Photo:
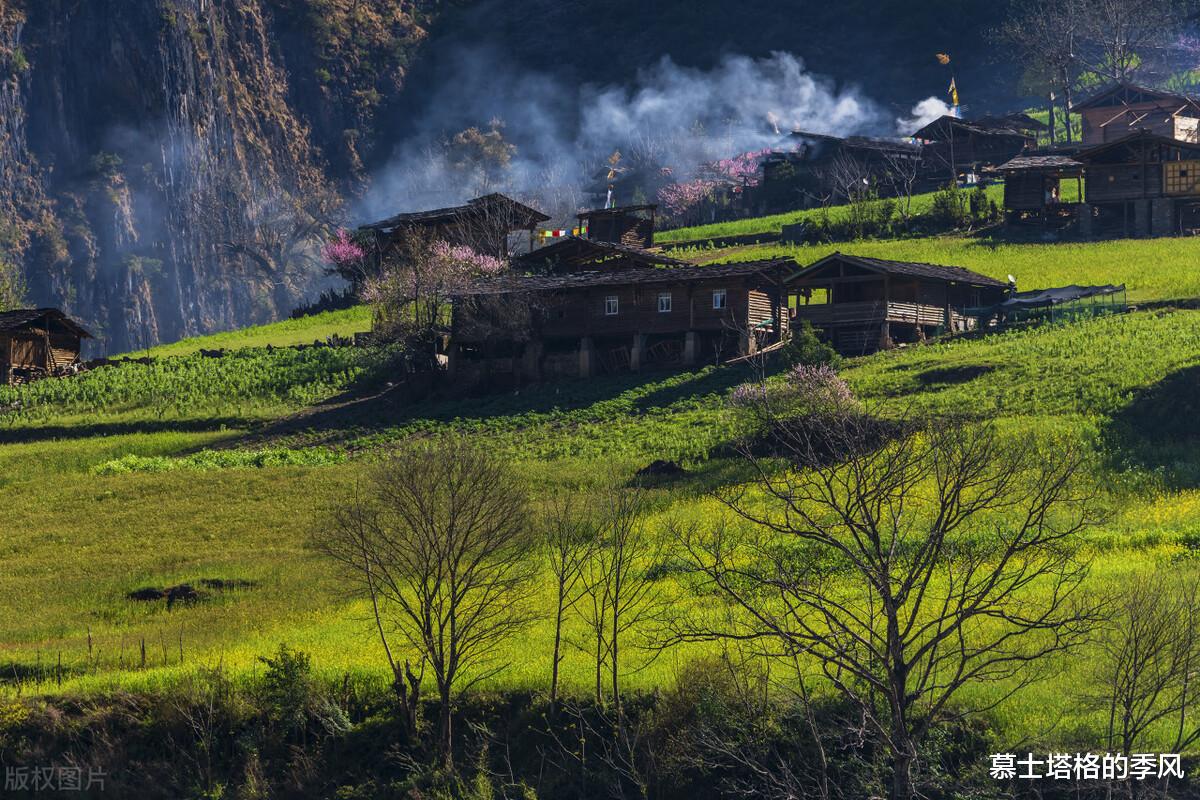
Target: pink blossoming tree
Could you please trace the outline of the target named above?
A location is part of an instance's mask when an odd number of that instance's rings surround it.
[[[415,354],[428,354],[431,367],[435,355],[437,334],[448,324],[449,300],[455,291],[467,286],[474,278],[497,275],[505,269],[505,262],[497,258],[479,253],[469,247],[414,234],[395,257],[390,258],[378,275],[367,278],[363,283],[362,298],[373,305],[375,330],[382,335],[407,341]]]

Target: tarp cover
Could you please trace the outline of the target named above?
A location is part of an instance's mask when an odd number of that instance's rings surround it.
[[[1077,285],[1015,293],[1006,300],[995,307],[1001,310],[1034,308],[1058,305],[1091,297],[1115,294],[1125,291],[1126,287],[1122,285],[1082,286]]]

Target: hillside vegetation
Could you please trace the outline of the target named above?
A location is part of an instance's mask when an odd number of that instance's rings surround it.
[[[0,618],[0,711],[29,693],[67,704],[80,697],[177,696],[215,670],[250,693],[261,683],[266,657],[283,643],[308,655],[318,679],[354,696],[375,697],[387,687],[387,663],[371,628],[369,603],[347,596],[343,581],[311,544],[391,445],[452,433],[480,442],[512,464],[543,506],[552,497],[628,484],[637,470],[658,459],[682,463],[686,475],[649,482],[648,529],[665,538],[670,525],[709,525],[724,512],[708,490],[750,478],[727,446],[747,425],[729,403],[734,388],[756,377],[749,367],[710,365],[679,374],[616,375],[469,398],[406,400],[394,348],[286,348],[360,327],[369,319],[362,308],[177,343],[151,352],[154,361],[105,367],[71,378],[0,390],[0,495],[10,523],[0,530],[0,591],[9,613]],[[1165,564],[1177,571],[1192,569],[1200,521],[1200,439],[1195,394],[1200,367],[1200,312],[1180,304],[1075,322],[958,338],[849,360],[839,370],[859,399],[881,418],[924,412],[994,420],[1005,435],[1045,439],[1088,452],[1105,516],[1084,542],[1092,564],[1086,592],[1102,596]],[[1010,244],[953,236],[836,246],[852,253],[964,265],[999,278],[1013,272],[1023,287],[1125,281],[1138,301],[1200,297],[1200,243],[1192,239],[1121,241],[1076,245]],[[981,722],[996,748],[1023,742],[1066,751],[1094,748],[1106,726],[1105,714],[1082,689],[1094,681],[1095,644],[1084,651],[1049,659],[1039,682],[973,685],[959,700],[972,705],[996,705]],[[540,696],[549,674],[552,628],[534,623],[504,642],[496,656],[506,666],[472,691]],[[657,696],[721,651],[715,643],[673,646],[651,661],[635,649],[625,681],[634,696]],[[636,566],[677,611],[704,608],[679,549],[667,539],[661,556]],[[766,246],[692,252],[708,261],[790,255],[809,263],[835,246]],[[562,683],[568,697],[588,697],[594,669],[583,646],[564,651]],[[185,584],[201,591],[199,601],[174,604],[135,598]],[[570,615],[565,632],[570,642],[586,642],[586,624]],[[543,612],[553,607],[553,587],[547,578],[534,599]],[[1171,741],[1164,722],[1151,730],[1155,741]],[[631,632],[641,645],[653,641],[652,629]],[[203,357],[201,350],[226,349],[223,357]]]
[[[270,346],[283,347],[324,342],[331,337],[351,339],[358,333],[371,330],[371,312],[368,306],[358,306],[350,309],[324,312],[308,316],[202,336],[193,337],[128,354],[129,357],[162,357],[187,355],[205,350],[237,349]]]

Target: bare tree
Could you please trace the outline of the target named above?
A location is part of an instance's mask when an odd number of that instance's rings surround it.
[[[1073,94],[1084,66],[1082,47],[1084,20],[1087,15],[1084,0],[1035,0],[1030,3],[1015,5],[1008,20],[997,30],[998,38],[1012,46],[1026,70],[1025,81],[1031,89],[1046,90],[1051,97],[1057,91],[1063,103],[1065,138],[1068,143],[1072,140],[1070,113]],[[1054,114],[1051,102],[1050,115],[1050,140],[1054,142]]]
[[[935,721],[948,715],[963,686],[989,682],[1005,684],[1007,696],[1034,679],[1039,660],[1080,643],[1096,615],[1076,593],[1088,567],[1078,554],[1078,536],[1092,521],[1090,494],[1078,485],[1085,457],[1075,452],[1042,453],[1034,444],[1006,441],[989,425],[961,421],[885,423],[857,413],[810,422],[772,419],[764,442],[742,448],[754,481],[716,494],[733,514],[733,523],[679,530],[679,540],[709,591],[741,614],[737,625],[720,624],[720,615],[695,613],[674,622],[675,642],[732,638],[774,644],[780,655],[815,660],[836,689],[863,711],[890,756],[891,797],[914,798],[918,747]]]
[[[609,600],[606,594],[602,566],[594,554],[582,564],[582,594],[576,605],[576,610],[586,627],[588,634],[586,639],[570,643],[591,657],[593,670],[593,699],[598,707],[603,701],[603,674],[609,651],[607,618],[608,614]]]
[[[580,600],[585,567],[594,556],[597,543],[597,527],[588,509],[582,507],[574,495],[566,494],[552,500],[544,518],[544,549],[555,584],[554,636],[550,693],[551,710],[555,709],[558,699],[560,668],[562,660],[563,628],[566,615],[572,611]]]
[[[1101,690],[1091,698],[1106,709],[1108,746],[1126,753],[1134,752],[1154,728],[1165,725],[1175,729],[1174,752],[1181,752],[1200,738],[1200,723],[1195,718],[1197,699],[1196,673],[1200,665],[1200,645],[1196,641],[1200,627],[1200,576],[1190,569],[1181,575],[1159,571],[1122,582],[1119,594],[1107,602],[1112,611],[1103,628],[1094,685]]]
[[[659,587],[647,569],[658,562],[663,552],[662,539],[653,535],[644,524],[647,501],[645,491],[639,487],[627,488],[613,487],[603,497],[599,514],[600,533],[595,550],[583,567],[584,596],[580,604],[580,612],[589,629],[592,639],[587,648],[595,658],[595,695],[597,703],[603,702],[603,675],[607,669],[609,698],[618,717],[621,709],[622,643],[631,631],[649,624],[660,616],[663,609]]]
[[[1144,63],[1173,42],[1184,21],[1184,5],[1178,0],[1079,0],[1082,18],[1081,27],[1084,40],[1084,53],[1089,70],[1116,81],[1129,82],[1143,67]]]
[[[897,207],[906,231],[911,231],[912,211],[912,202],[918,180],[922,172],[922,161],[921,148],[909,153],[892,150],[884,151],[885,179],[893,194],[898,200]]]
[[[245,209],[244,234],[241,238],[223,243],[228,252],[244,257],[270,286],[272,301],[277,315],[284,316],[289,312],[294,289],[303,289],[304,284],[323,270],[319,246],[333,228],[339,202],[333,192],[316,187],[301,196],[284,193],[260,199]]]
[[[646,508],[646,493],[639,487],[610,491],[605,499],[601,545],[595,557],[599,563],[604,595],[608,599],[611,701],[617,714],[621,712],[620,678],[622,673],[621,644],[627,633],[654,619],[661,610],[659,585],[648,573],[649,567],[657,564],[663,552],[661,538],[653,536],[644,523]]]
[[[868,169],[857,158],[840,151],[829,164],[821,170],[819,177],[829,192],[830,200],[851,203],[862,198],[870,188],[870,177]]]
[[[531,586],[532,542],[523,485],[495,456],[467,441],[449,439],[403,448],[372,470],[368,492],[351,498],[316,544],[342,568],[359,592],[371,601],[376,629],[398,684],[395,652],[409,647],[433,672],[440,701],[439,747],[446,767],[452,766],[452,703],[457,695],[504,668],[495,661],[495,648],[531,618],[525,603]]]

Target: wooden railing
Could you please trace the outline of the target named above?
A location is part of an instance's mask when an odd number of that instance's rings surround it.
[[[851,325],[881,323],[885,320],[894,322],[935,326],[945,324],[945,311],[942,307],[915,303],[897,302],[863,302],[859,303],[840,303],[797,306],[796,320],[807,320],[816,325]]]

